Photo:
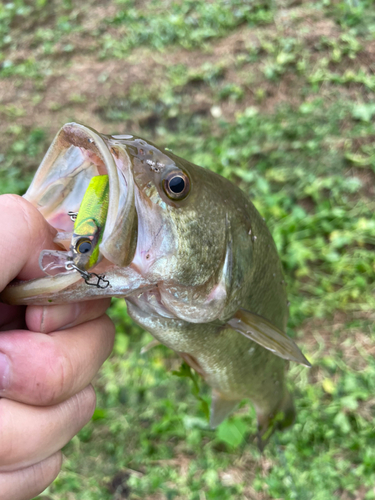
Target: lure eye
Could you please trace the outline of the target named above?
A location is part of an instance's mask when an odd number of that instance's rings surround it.
[[[76,249],[78,253],[83,254],[87,253],[91,251],[92,245],[91,241],[87,239],[82,239],[77,242]]]
[[[166,194],[169,198],[177,200],[181,200],[187,196],[190,190],[190,181],[187,175],[181,171],[176,172],[171,172],[163,181],[163,187]]]

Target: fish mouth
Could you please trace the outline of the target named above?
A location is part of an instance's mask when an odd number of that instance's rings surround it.
[[[136,216],[134,198],[134,184],[130,160],[124,148],[114,148],[109,138],[86,126],[76,123],[67,123],[60,129],[47,152],[31,184],[24,197],[38,209],[49,223],[58,230],[57,244],[64,240],[64,234],[69,236],[73,232],[74,221],[69,213],[77,213],[91,179],[98,175],[108,175],[109,183],[109,205],[101,243],[99,247],[100,260],[104,257],[114,265],[125,266],[131,261],[134,250],[134,233],[136,233]]]
[[[107,215],[99,248],[98,266],[93,267],[105,272],[117,266],[126,267],[132,261],[136,247],[138,220],[135,207],[135,188],[130,159],[125,148],[118,147],[112,137],[100,134],[89,127],[76,123],[67,123],[60,129],[48,150],[37,171],[31,184],[24,197],[39,210],[49,224],[57,230],[56,242],[63,250],[43,250],[39,259],[40,266],[48,276],[25,282],[13,282],[1,295],[1,300],[10,303],[23,303],[23,299],[34,298],[47,293],[54,294],[76,283],[81,277],[80,273],[65,264],[71,261],[69,249],[74,226],[74,220],[69,212],[77,213],[92,177],[100,175],[108,175],[109,187],[109,201]]]

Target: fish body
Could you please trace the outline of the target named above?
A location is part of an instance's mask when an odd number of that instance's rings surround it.
[[[0,297],[9,303],[46,304],[85,300],[102,296],[125,297],[129,315],[159,341],[179,354],[212,388],[211,427],[217,426],[243,398],[249,398],[255,407],[261,436],[274,428],[275,418],[282,429],[294,421],[293,400],[285,385],[285,358],[308,365],[307,361],[292,340],[285,335],[288,313],[286,293],[280,261],[271,235],[263,219],[242,191],[226,179],[163,150],[144,140],[130,135],[104,136],[83,125],[66,124],[59,132],[46,155],[25,197],[38,208],[48,221],[64,234],[72,234],[73,241],[75,228],[67,215],[69,211],[80,211],[80,201],[90,198],[90,182],[97,176],[108,175],[109,196],[105,226],[102,233],[97,262],[102,261],[94,270],[104,271],[110,286],[104,290],[97,287],[88,287],[75,270],[8,287]],[[84,215],[90,217],[90,210]]]

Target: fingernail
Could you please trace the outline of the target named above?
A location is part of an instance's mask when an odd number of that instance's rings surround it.
[[[8,357],[4,354],[0,352],[0,391],[5,391],[3,390],[9,389],[8,388],[10,384],[10,365]]]

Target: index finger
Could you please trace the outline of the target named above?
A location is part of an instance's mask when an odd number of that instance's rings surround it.
[[[57,249],[58,247],[53,241],[56,231],[53,227],[48,224],[44,218],[33,205],[21,197],[16,195],[2,195],[0,198],[0,223],[1,233],[0,258],[0,291],[16,277],[26,280],[36,278],[44,275],[43,271],[39,269],[38,261],[39,255],[42,249]]]

